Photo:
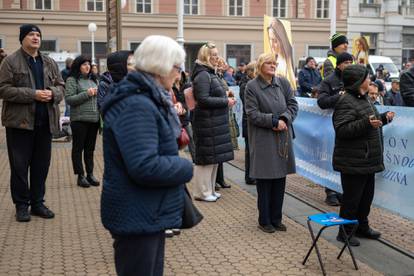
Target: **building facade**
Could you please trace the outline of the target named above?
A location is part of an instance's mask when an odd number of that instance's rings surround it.
[[[400,68],[408,61],[414,57],[414,1],[410,0],[349,0],[348,36],[351,40],[355,37],[363,35],[369,36],[371,53],[373,54],[391,57],[396,65]]]
[[[241,62],[249,62],[263,52],[263,15],[273,16],[291,21],[295,65],[299,58],[309,55],[318,56],[325,56],[329,47],[330,25],[329,0],[184,0],[184,35],[187,58],[186,67],[189,68],[195,59],[199,47],[207,41],[214,41],[220,52],[233,66]],[[54,52],[64,51],[87,54],[91,54],[91,34],[86,26],[93,21],[98,27],[95,36],[95,51],[97,59],[104,63],[106,52],[106,19],[105,10],[106,0],[0,0],[0,46],[10,53],[19,47],[18,28],[20,24],[31,23],[39,25],[43,36],[43,51]],[[175,38],[177,33],[176,0],[126,0],[122,12],[122,44],[124,49],[135,49],[146,36],[153,34],[162,34]],[[347,24],[348,0],[337,0],[337,31],[346,33]]]

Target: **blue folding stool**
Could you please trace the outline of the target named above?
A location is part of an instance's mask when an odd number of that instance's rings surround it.
[[[340,258],[346,247],[347,247],[349,251],[354,265],[356,270],[359,270],[351,248],[349,244],[349,240],[353,235],[357,228],[358,224],[358,220],[349,220],[342,218],[336,213],[322,213],[309,216],[307,221],[308,227],[311,237],[313,241],[312,245],[302,263],[304,266],[313,248],[315,248],[322,271],[323,275],[326,275],[325,269],[322,260],[317,244],[318,239],[320,238],[321,234],[326,228],[334,226],[340,226],[344,235],[345,239],[345,243],[340,252],[337,259],[341,259]],[[311,221],[318,224],[322,226],[316,237],[316,239],[311,225]],[[344,225],[354,225],[354,226],[349,236],[347,235],[345,230]]]

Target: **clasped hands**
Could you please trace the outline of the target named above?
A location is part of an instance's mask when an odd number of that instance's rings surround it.
[[[48,89],[43,89],[45,90],[36,90],[35,95],[35,100],[38,101],[43,102],[47,102],[51,101],[53,96],[52,91]]]
[[[283,120],[279,120],[278,122],[278,126],[273,128],[272,129],[277,132],[280,131],[286,131],[288,128],[286,124]]]

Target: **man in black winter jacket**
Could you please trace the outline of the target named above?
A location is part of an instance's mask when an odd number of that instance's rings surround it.
[[[406,106],[409,106],[414,107],[414,66],[411,67],[411,68],[405,71],[401,74],[400,81],[400,92],[404,102]]]
[[[319,94],[317,102],[319,107],[322,109],[333,109],[341,95],[344,93],[344,86],[342,80],[342,74],[343,70],[353,62],[353,58],[351,54],[346,52],[341,54],[337,58],[337,66],[332,74],[331,74],[321,82],[319,89]],[[333,206],[338,206],[339,202],[338,197],[342,196],[338,192],[325,188],[326,197],[325,201],[328,205]]]

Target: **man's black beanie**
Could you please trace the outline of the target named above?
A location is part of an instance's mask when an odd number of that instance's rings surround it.
[[[350,65],[345,68],[343,72],[342,77],[344,85],[345,90],[350,91],[356,91],[364,81],[367,77],[368,73],[368,69],[363,65],[358,64],[354,65]]]
[[[332,50],[333,50],[340,45],[345,43],[348,44],[348,40],[346,36],[338,33],[335,33],[331,38],[331,42]]]
[[[35,25],[31,24],[24,24],[20,26],[20,31],[19,40],[22,45],[23,38],[27,37],[25,36],[31,32],[39,32],[41,37],[41,32],[39,27]]]
[[[350,54],[346,52],[342,53],[337,56],[337,60],[336,65],[337,66],[346,61],[350,61],[353,62],[353,56]]]

